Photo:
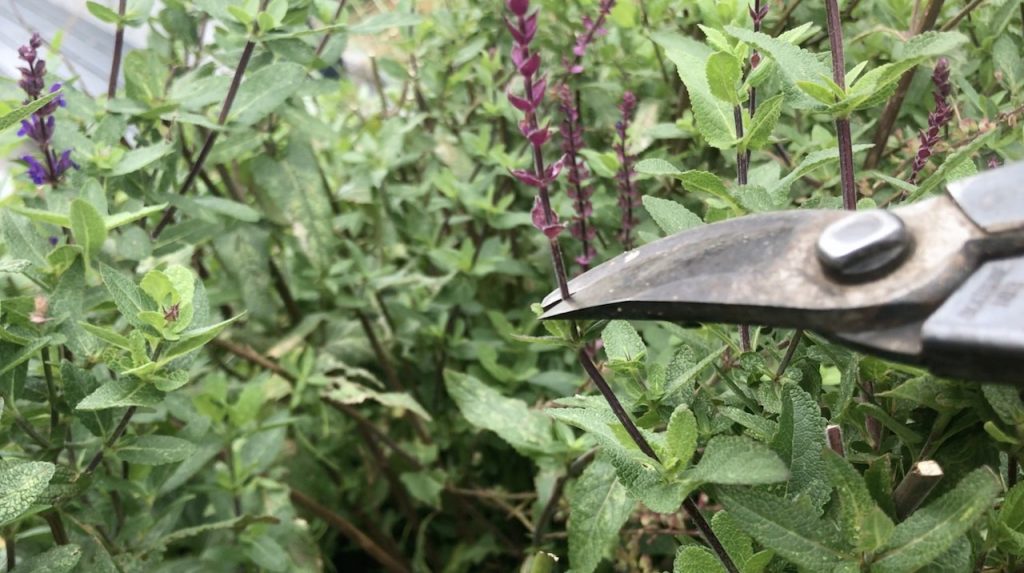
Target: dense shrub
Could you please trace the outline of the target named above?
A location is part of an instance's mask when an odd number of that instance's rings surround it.
[[[51,72],[62,56],[58,39],[25,35],[20,77],[0,80],[0,151],[13,160],[0,207],[0,398],[0,525],[9,569],[59,571],[575,571],[1013,571],[1024,552],[1024,489],[1017,484],[1024,406],[1015,388],[935,378],[921,369],[858,354],[811,333],[747,325],[538,321],[540,298],[604,259],[661,236],[747,214],[785,209],[887,208],[939,193],[948,181],[1021,156],[1021,13],[1018,2],[867,0],[843,3],[633,0],[382,2],[172,0],[88,4],[118,39],[126,26],[147,27],[147,48],[113,53],[111,92],[93,95]],[[934,485],[916,462],[944,473]]]

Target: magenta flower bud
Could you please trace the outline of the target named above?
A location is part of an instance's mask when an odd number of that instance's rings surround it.
[[[541,62],[539,53],[535,52],[519,65],[519,70],[522,75],[527,76],[532,76],[538,71]]]
[[[510,91],[506,93],[508,99],[512,105],[521,111],[529,113],[535,110],[534,104],[529,100],[517,96]]]
[[[529,0],[507,0],[507,6],[510,11],[514,14],[521,17],[526,15],[526,14],[529,9]]]
[[[527,138],[534,147],[540,147],[547,142],[550,136],[550,131],[547,127],[535,130],[528,134]]]
[[[522,183],[534,187],[539,188],[544,186],[544,182],[528,170],[520,169],[510,171],[510,174]]]

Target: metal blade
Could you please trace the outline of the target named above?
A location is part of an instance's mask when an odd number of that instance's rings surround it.
[[[743,323],[805,328],[825,333],[850,332],[891,328],[925,319],[976,267],[975,253],[966,245],[984,236],[945,195],[895,211],[903,221],[914,241],[914,250],[898,268],[880,279],[854,284],[841,284],[825,273],[815,255],[816,240],[826,226],[849,214],[837,211],[792,211],[744,217],[679,233],[618,256],[569,282],[570,300],[564,302],[557,291],[544,298],[545,319],[614,318]]]

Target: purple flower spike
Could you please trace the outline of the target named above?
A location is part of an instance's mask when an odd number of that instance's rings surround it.
[[[616,177],[619,188],[619,198],[618,203],[622,211],[621,225],[619,237],[627,251],[634,247],[634,239],[632,232],[637,223],[635,209],[639,207],[641,202],[639,193],[632,181],[633,164],[635,159],[627,150],[627,131],[636,109],[637,100],[633,92],[627,91],[623,96],[623,100],[619,107],[622,116],[620,121],[616,123],[616,130],[619,140],[615,143],[614,147],[619,159],[620,167]]]
[[[582,59],[585,55],[588,48],[595,38],[607,34],[607,30],[603,27],[608,15],[615,5],[616,0],[601,0],[599,5],[597,19],[592,19],[589,15],[583,17],[583,32],[576,37],[572,51],[575,58],[564,62],[567,72],[572,75],[583,73]]]
[[[932,77],[934,88],[933,95],[935,102],[935,109],[928,115],[928,128],[921,131],[919,135],[920,145],[912,166],[912,173],[908,180],[912,184],[916,183],[919,174],[932,154],[934,148],[940,140],[940,131],[952,118],[953,110],[948,101],[951,91],[951,85],[949,81],[949,61],[945,58],[940,58],[936,64]]]
[[[594,191],[590,181],[590,172],[585,162],[579,155],[584,145],[583,128],[575,103],[572,90],[564,84],[559,90],[560,106],[563,116],[563,120],[560,129],[562,137],[562,147],[565,154],[569,185],[567,193],[573,201],[574,215],[569,229],[573,237],[581,242],[581,254],[575,259],[583,271],[587,270],[596,253],[593,243],[597,231],[589,222],[592,211],[591,197]]]
[[[35,112],[29,119],[23,121],[17,135],[33,140],[44,157],[42,162],[31,156],[23,157],[29,168],[29,176],[35,184],[56,184],[65,172],[78,166],[70,157],[71,150],[65,150],[58,156],[52,148],[52,139],[56,126],[54,114],[58,108],[67,106],[63,95],[59,95]],[[28,44],[18,49],[18,56],[26,64],[19,68],[21,75],[19,85],[26,94],[25,104],[40,99],[45,86],[46,62],[38,57],[38,50],[42,45],[42,38],[37,34],[33,34]],[[61,89],[61,83],[55,83],[49,88],[49,93],[54,93]]]

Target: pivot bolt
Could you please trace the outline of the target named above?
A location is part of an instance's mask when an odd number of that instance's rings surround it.
[[[817,254],[819,261],[828,273],[845,282],[853,282],[871,280],[881,277],[896,268],[910,251],[912,241],[902,220],[891,212],[882,210],[872,210],[854,213],[831,224],[822,233],[817,242]]]

